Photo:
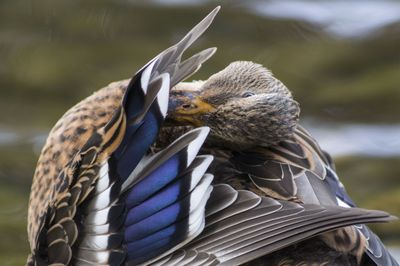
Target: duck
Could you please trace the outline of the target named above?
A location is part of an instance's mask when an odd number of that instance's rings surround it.
[[[198,154],[210,131],[210,127],[197,127],[183,133],[164,147],[154,151],[169,110],[170,90],[197,71],[215,52],[216,48],[208,48],[182,61],[182,55],[209,27],[221,7],[217,7],[176,44],[165,50],[147,63],[130,79],[111,83],[75,105],[62,116],[52,129],[40,154],[32,182],[28,211],[28,238],[30,249],[26,265],[239,265],[311,237],[340,227],[369,222],[387,222],[394,218],[386,212],[357,208],[348,208],[297,203],[257,194],[249,190],[236,188],[228,184],[213,184],[214,175],[207,171],[214,158],[209,154]]]
[[[203,148],[205,152],[212,154],[215,158],[209,171],[215,176],[214,183],[226,183],[237,189],[249,190],[260,196],[267,196],[275,199],[304,204],[314,204],[322,206],[341,206],[352,209],[356,206],[346,191],[336,172],[334,163],[330,155],[321,149],[317,142],[305,128],[300,125],[300,105],[293,97],[291,91],[264,66],[250,61],[237,61],[231,63],[222,70],[212,75],[205,81],[182,82],[172,89],[169,110],[167,118],[168,124],[185,130],[201,126],[210,127],[210,135]],[[378,237],[365,224],[341,228],[321,235],[308,241],[287,248],[264,259],[274,265],[399,265]],[[163,133],[167,139],[179,129],[166,127]]]

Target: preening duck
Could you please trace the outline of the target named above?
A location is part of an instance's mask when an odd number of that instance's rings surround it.
[[[209,132],[209,127],[196,128],[179,137],[155,153],[151,152],[168,111],[169,90],[198,70],[202,63],[213,55],[215,48],[206,49],[181,62],[183,52],[208,28],[220,8],[216,8],[184,37],[180,42],[164,51],[148,63],[129,80],[110,84],[71,108],[56,124],[50,133],[40,156],[33,180],[28,213],[28,236],[31,251],[27,265],[149,265],[235,265],[245,263],[300,241],[336,228],[360,223],[389,221],[393,218],[388,213],[355,208],[345,208],[335,205],[311,204],[257,194],[248,190],[239,190],[228,184],[212,185],[213,175],[205,173],[214,158],[210,155],[197,155]]]

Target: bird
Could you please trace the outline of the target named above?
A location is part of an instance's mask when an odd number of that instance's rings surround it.
[[[214,176],[206,171],[214,159],[212,155],[199,155],[200,150],[210,131],[210,127],[196,127],[182,134],[157,151],[153,149],[157,142],[169,109],[170,90],[199,69],[201,65],[215,53],[216,48],[208,48],[182,61],[182,55],[204,32],[210,25],[221,7],[217,7],[176,44],[165,50],[147,63],[128,80],[111,83],[75,105],[62,116],[50,132],[39,158],[32,182],[28,211],[28,240],[31,248],[26,265],[217,265],[236,265],[245,263],[294,243],[333,229],[361,223],[390,221],[394,218],[386,212],[362,209],[297,203],[256,194],[249,190],[237,189],[228,184],[213,184]]]
[[[330,155],[321,149],[317,142],[304,127],[300,126],[300,105],[293,97],[291,91],[264,66],[250,61],[236,61],[203,81],[183,82],[171,90],[171,97],[167,119],[169,125],[175,126],[162,130],[167,140],[177,132],[201,126],[209,126],[210,135],[204,146],[204,151],[216,156],[210,171],[215,176],[214,183],[226,183],[237,189],[247,189],[259,195],[268,196],[276,199],[305,204],[315,204],[325,206],[340,206],[351,208],[356,206],[347,193],[336,172],[334,163]],[[279,265],[321,265],[353,265],[371,263],[367,265],[399,265],[384,246],[378,237],[366,225],[356,225],[338,229],[321,235],[307,242],[290,247],[275,255]],[[175,127],[180,126],[180,131]]]

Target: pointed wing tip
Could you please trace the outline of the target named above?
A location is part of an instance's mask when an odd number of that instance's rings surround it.
[[[191,29],[188,33],[179,43],[183,45],[183,52],[188,47],[199,37],[207,30],[212,23],[214,19],[219,11],[221,7],[222,6],[218,6],[215,8],[205,17],[196,25]]]
[[[192,131],[193,133],[197,134],[196,141],[197,142],[201,145],[200,146],[203,144],[209,133],[210,132],[210,128],[206,126],[201,127],[197,128]]]
[[[212,22],[218,13],[221,8],[221,6],[219,5],[213,9],[199,24],[202,24],[204,22],[207,26],[204,28],[208,28],[208,27]]]
[[[384,211],[378,210],[367,210],[371,213],[375,214],[375,216],[379,216],[383,219],[382,222],[391,222],[399,220],[400,219],[396,216]],[[360,208],[363,210],[365,209]]]
[[[207,167],[208,169],[208,167],[211,163],[214,159],[214,156],[209,154],[205,154],[207,155],[199,155],[196,157],[203,158],[204,158],[204,162],[203,162],[204,164],[208,165]]]
[[[207,126],[202,126],[193,129],[184,134],[183,136],[187,136],[190,138],[190,142],[198,141],[203,140],[200,142],[204,142],[205,138],[206,138],[210,131],[210,128]]]
[[[199,137],[205,135],[205,137],[209,134],[210,130],[211,129],[207,126],[201,126],[203,127],[199,127],[193,130],[193,132],[199,132],[198,135],[199,133]]]
[[[209,27],[215,18],[221,8],[221,6],[218,6],[212,10],[198,25],[199,26],[204,24],[204,31]]]
[[[217,51],[218,50],[217,47],[211,47],[206,49],[202,52],[208,55],[204,58],[202,63],[206,61],[212,57]]]
[[[212,14],[215,18],[215,16],[219,11],[221,8],[221,6],[219,5],[213,9],[210,13],[211,16]]]

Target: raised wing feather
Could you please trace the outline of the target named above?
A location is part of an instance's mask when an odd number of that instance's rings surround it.
[[[219,9],[218,7],[196,26],[178,43],[160,54],[143,67],[131,80],[125,91],[119,88],[115,90],[107,89],[91,96],[67,112],[49,136],[44,152],[47,157],[54,157],[55,152],[67,159],[65,165],[55,162],[61,169],[55,179],[42,175],[41,171],[35,176],[30,205],[29,226],[31,253],[28,263],[35,264],[68,264],[72,261],[76,264],[117,264],[130,259],[122,245],[130,241],[129,232],[135,229],[135,221],[150,219],[158,212],[166,211],[179,208],[179,215],[175,217],[171,216],[170,225],[175,224],[180,219],[187,219],[189,226],[179,232],[180,240],[169,245],[170,249],[195,235],[194,231],[199,233],[202,225],[202,207],[211,189],[210,184],[213,177],[209,175],[203,176],[206,163],[198,167],[188,168],[193,160],[199,163],[196,154],[208,132],[204,128],[190,133],[173,144],[172,152],[156,156],[158,164],[165,163],[176,170],[169,178],[174,184],[166,183],[162,186],[156,186],[165,173],[152,166],[134,178],[129,179],[134,170],[147,162],[146,153],[156,137],[167,110],[169,89],[176,83],[198,70],[202,63],[215,53],[215,48],[206,49],[181,63],[181,58],[183,53],[209,26]],[[134,208],[137,212],[139,204],[149,204],[150,197],[163,188],[165,193],[158,194],[158,197],[171,205],[155,205],[158,209],[153,208],[153,213],[136,212],[145,216],[127,215],[127,209]],[[159,189],[132,203],[129,192],[147,180],[149,186]],[[48,188],[45,195],[36,199],[34,194],[39,178],[48,178],[51,182],[45,184]],[[66,141],[65,149],[53,149],[59,139],[53,134],[61,134],[62,141]],[[204,198],[204,202],[196,202],[198,211],[193,212],[193,196]],[[143,251],[150,255],[146,259],[166,250],[155,249]],[[66,138],[63,129],[71,130],[77,134]],[[156,218],[152,232],[160,227]],[[152,174],[160,177],[151,179]],[[125,217],[130,218],[123,223]],[[192,221],[196,217],[196,224]]]

